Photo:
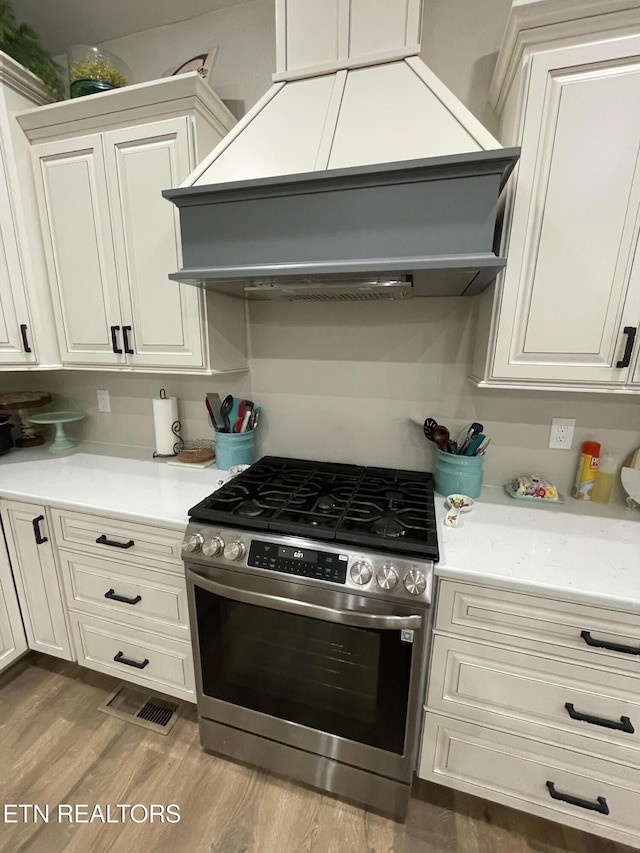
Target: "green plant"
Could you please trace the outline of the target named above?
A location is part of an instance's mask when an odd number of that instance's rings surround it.
[[[17,22],[13,8],[9,0],[0,0],[0,49],[38,76],[57,99],[63,99],[64,91],[61,74],[61,68],[42,45],[36,32],[27,24]]]
[[[78,80],[96,80],[111,84],[115,87],[121,87],[126,85],[127,81],[123,74],[112,66],[102,57],[95,58],[87,58],[72,64],[69,71],[70,79],[72,83]]]

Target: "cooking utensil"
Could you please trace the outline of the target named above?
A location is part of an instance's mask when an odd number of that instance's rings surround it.
[[[433,428],[438,426],[437,421],[432,418],[426,418],[424,422],[423,429],[425,435],[427,439],[433,441],[433,437],[432,432]]]
[[[246,401],[244,400],[240,400],[237,411],[237,416],[233,422],[234,425],[233,430],[234,433],[240,433],[242,429],[242,425],[243,423],[246,410]]]
[[[227,395],[222,402],[220,410],[223,423],[222,429],[218,431],[225,432],[230,432],[231,426],[229,417],[234,403],[234,399],[232,395]]]
[[[472,455],[467,453],[467,449],[472,441],[483,431],[483,425],[477,422],[473,422],[462,432],[458,439],[458,454],[463,455]]]
[[[260,405],[254,408],[251,416],[249,430],[255,430],[258,424],[260,417],[262,411]]]
[[[486,437],[482,432],[477,435],[468,443],[466,448],[463,455],[470,456],[474,456],[482,444]]]
[[[219,394],[215,393],[208,393],[205,398],[205,402],[211,423],[215,431],[220,431],[224,426],[224,420],[221,414],[221,409],[222,403]]]
[[[438,424],[432,429],[432,439],[441,450],[445,452],[451,452],[450,439],[450,434],[448,429],[442,425]]]
[[[245,411],[240,428],[239,432],[243,433],[244,432],[250,429],[250,423],[252,419],[253,413],[254,405],[253,401],[247,400],[245,402]]]
[[[485,455],[486,449],[491,442],[491,438],[485,438],[479,448],[476,450],[474,455],[478,456]]]

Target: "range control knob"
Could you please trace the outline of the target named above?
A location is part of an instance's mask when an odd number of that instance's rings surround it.
[[[404,586],[408,593],[412,595],[420,595],[426,590],[426,578],[422,572],[414,569],[408,571],[404,578]]]
[[[240,560],[244,555],[246,551],[246,546],[242,541],[238,540],[224,546],[224,557],[229,560],[234,561]]]
[[[369,583],[373,574],[372,566],[367,561],[357,561],[351,566],[350,571],[351,578],[356,584],[365,585]]]
[[[376,572],[376,580],[378,585],[381,589],[388,590],[393,589],[396,585],[398,581],[398,576],[396,571],[391,564],[385,564]]]
[[[182,553],[193,553],[199,551],[204,541],[202,534],[190,534],[183,542],[182,547]]]
[[[219,555],[223,552],[224,546],[224,541],[218,537],[214,537],[205,541],[202,546],[202,551],[205,556],[210,557],[214,557]]]

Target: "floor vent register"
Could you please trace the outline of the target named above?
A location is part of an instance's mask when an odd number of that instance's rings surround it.
[[[180,705],[147,691],[122,684],[114,691],[98,709],[103,712],[123,720],[143,727],[149,730],[165,735],[172,729],[180,714]]]

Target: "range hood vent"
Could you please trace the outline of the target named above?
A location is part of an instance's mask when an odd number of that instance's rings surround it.
[[[419,58],[422,2],[414,0],[348,0],[311,4],[306,0],[276,0],[276,71],[274,85],[203,161],[180,188],[162,193],[179,208],[183,248],[183,268],[170,277],[242,298],[339,299],[475,294],[488,285],[507,261],[495,253],[498,199],[518,157],[519,149],[504,149]],[[404,290],[365,284],[390,278],[412,277],[412,286]]]
[[[176,189],[162,192],[179,208],[183,247],[183,268],[170,276],[173,280],[196,284],[240,298],[301,297],[300,279],[310,279],[318,286],[324,276],[333,298],[341,291],[354,299],[366,280],[389,277],[389,273],[413,277],[412,295],[468,295],[480,292],[507,262],[493,252],[497,202],[503,187],[517,159],[519,149],[502,149],[434,158]],[[311,296],[308,281],[304,298]],[[369,287],[370,294],[383,288]]]

